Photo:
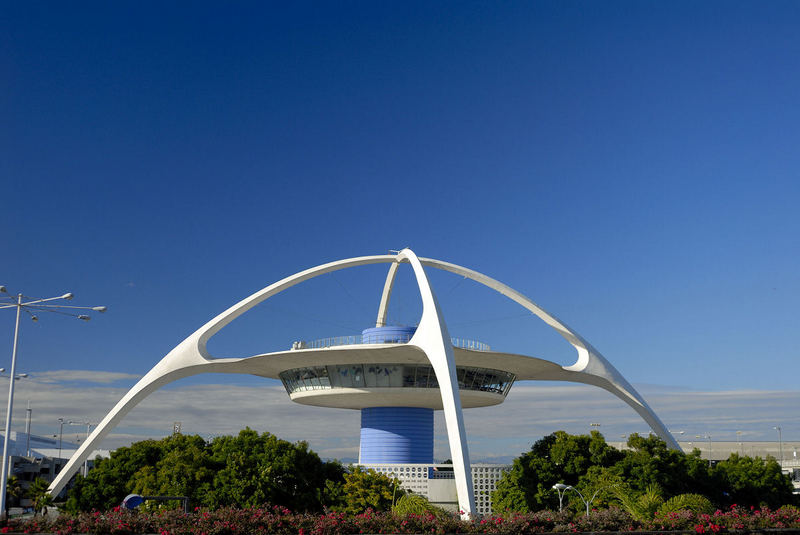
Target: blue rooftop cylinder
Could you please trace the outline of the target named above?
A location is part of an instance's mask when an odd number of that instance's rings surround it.
[[[362,342],[366,344],[391,343],[404,343],[408,342],[415,332],[417,327],[399,326],[384,326],[364,329],[362,332]]]
[[[374,407],[361,409],[361,429],[359,462],[363,464],[406,463],[433,463],[433,409],[410,407]]]

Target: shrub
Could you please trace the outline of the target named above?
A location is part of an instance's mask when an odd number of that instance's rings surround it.
[[[703,495],[687,493],[678,495],[671,498],[665,502],[658,508],[657,512],[662,515],[670,513],[674,513],[685,510],[689,510],[695,513],[713,513],[714,507],[710,500]]]
[[[397,499],[395,504],[392,508],[392,512],[398,515],[405,516],[412,514],[417,515],[424,515],[431,514],[437,517],[444,515],[453,516],[443,509],[433,505],[423,496],[415,494],[407,494]]]

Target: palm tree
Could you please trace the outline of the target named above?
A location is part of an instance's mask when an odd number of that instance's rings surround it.
[[[6,492],[8,499],[8,503],[18,503],[18,500],[24,495],[24,491],[19,480],[17,476],[13,476],[8,477],[7,482]]]
[[[38,477],[28,488],[27,493],[33,504],[34,512],[34,516],[40,512],[44,512],[45,508],[53,503],[53,499],[48,490],[50,483],[44,479]]]

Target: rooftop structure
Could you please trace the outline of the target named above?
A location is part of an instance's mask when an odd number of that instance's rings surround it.
[[[367,465],[432,464],[433,410],[443,410],[450,450],[458,507],[465,514],[478,513],[462,409],[502,403],[515,380],[568,381],[600,386],[632,407],[671,448],[680,449],[676,441],[643,399],[625,379],[597,350],[568,326],[516,290],[471,269],[431,258],[418,258],[409,248],[394,254],[349,258],[314,267],[290,276],[264,288],[218,315],[174,348],[119,401],[76,452],[49,488],[56,495],[92,450],[137,403],[162,386],[175,380],[202,373],[244,373],[282,380],[292,401],[315,406],[357,409],[362,411],[360,461]],[[243,313],[284,290],[312,278],[338,270],[372,264],[390,264],[379,306],[376,325],[355,336],[312,342],[295,342],[290,349],[240,358],[213,358],[206,349],[208,340]],[[577,361],[569,367],[538,358],[495,351],[482,342],[452,339],[424,268],[439,269],[471,279],[511,299],[541,319],[577,350]],[[422,301],[422,314],[416,328],[386,326],[387,311],[399,265],[408,263],[413,271]]]

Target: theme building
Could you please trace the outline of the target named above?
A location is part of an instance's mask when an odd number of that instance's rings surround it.
[[[171,351],[122,398],[79,449],[51,485],[51,492],[57,494],[92,450],[136,404],[158,388],[178,379],[202,373],[245,373],[282,380],[292,401],[309,405],[356,409],[361,411],[360,463],[400,474],[412,489],[428,479],[428,494],[437,500],[433,459],[433,410],[443,410],[451,456],[458,509],[466,514],[477,513],[475,481],[480,477],[478,492],[486,490],[490,478],[477,475],[499,472],[474,472],[495,467],[470,465],[462,409],[502,403],[515,381],[528,380],[569,381],[599,386],[630,405],[671,448],[680,448],[672,436],[644,400],[624,378],[598,351],[569,327],[516,290],[471,269],[438,260],[418,257],[409,248],[394,254],[349,258],[314,267],[290,276],[267,287],[236,304],[207,323]],[[376,325],[357,336],[308,343],[296,342],[291,349],[241,358],[213,358],[206,349],[208,340],[237,317],[276,294],[311,278],[346,268],[381,263],[390,264],[379,306]],[[571,367],[528,356],[498,352],[479,342],[452,339],[424,268],[444,270],[478,282],[520,304],[558,332],[577,350],[578,359]],[[397,270],[405,262],[412,268],[422,299],[422,313],[417,328],[386,327],[386,316]],[[481,512],[486,512],[486,494],[478,493]]]

